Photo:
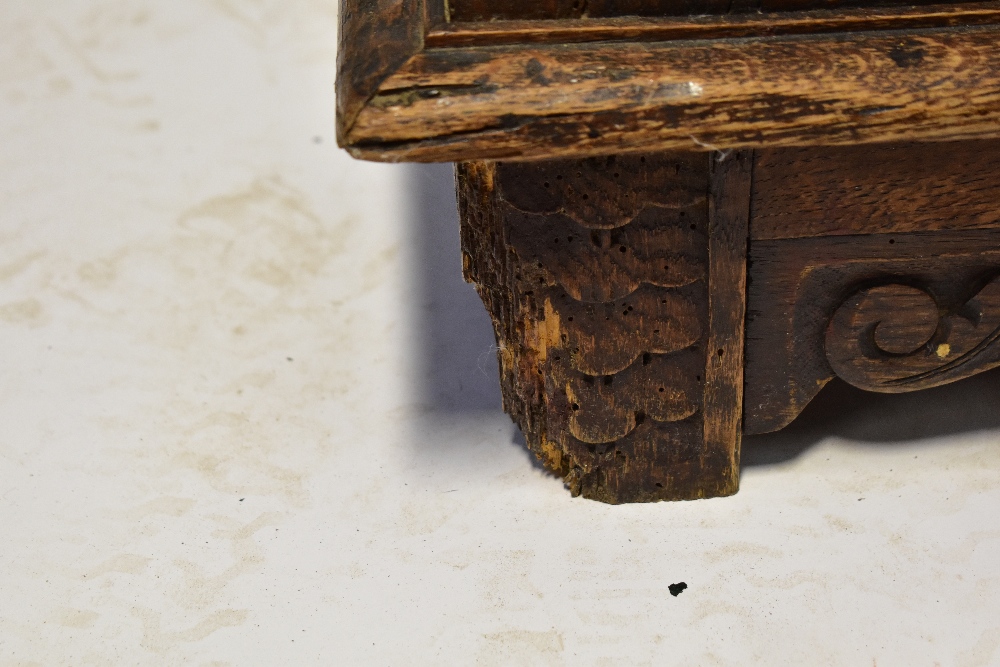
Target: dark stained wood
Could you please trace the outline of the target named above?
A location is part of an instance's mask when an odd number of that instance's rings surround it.
[[[737,490],[742,334],[743,273],[749,192],[747,155],[732,155],[712,166],[717,156],[690,153],[645,155],[531,163],[461,163],[458,174],[466,279],[475,284],[495,322],[505,407],[523,429],[529,446],[549,468],[561,475],[573,493],[610,503],[684,499],[732,494]],[[742,210],[729,204],[727,198],[742,197]],[[709,292],[720,294],[711,306]]]
[[[338,142],[343,145],[347,142],[352,127],[359,113],[375,94],[383,81],[423,47],[426,19],[423,0],[341,0],[340,11],[337,88],[337,122]]]
[[[498,20],[474,23],[455,22],[438,24],[428,31],[425,40],[427,48],[546,44],[562,44],[607,41],[651,42],[677,40],[735,38],[884,30],[909,30],[944,27],[1000,24],[1000,1],[921,6],[867,7],[837,10],[791,11],[776,13],[747,13],[659,17],[591,18],[584,20]]]
[[[757,152],[754,177],[752,238],[773,239],[847,234],[894,233],[928,230],[992,228],[1000,225],[1000,141],[972,141],[941,144],[870,145],[828,148],[766,149]]]
[[[448,3],[443,0],[423,0],[425,17],[424,24],[425,44],[426,42],[426,35],[441,29],[449,23],[450,19]]]
[[[1000,28],[915,32],[903,35],[870,33],[824,37],[651,44],[597,44],[529,48],[449,49],[423,51],[387,79],[342,141],[355,156],[377,160],[449,161],[467,159],[537,159],[649,150],[709,150],[716,148],[837,144],[1000,137]]]
[[[967,301],[949,304],[941,303],[925,288],[904,284],[890,283],[864,288],[848,298],[834,313],[826,332],[826,353],[832,369],[839,377],[860,388],[887,393],[897,393],[933,387],[964,378],[1000,365],[1000,277],[995,276]]]
[[[771,432],[785,427],[838,371],[851,383],[873,391],[905,391],[945,383],[995,366],[997,351],[991,341],[998,313],[993,310],[996,294],[992,281],[1000,271],[1000,229],[941,231],[750,241],[744,418],[745,434]],[[913,342],[933,328],[926,341]],[[970,356],[969,352],[985,341],[986,345]],[[887,324],[876,336],[879,320]]]
[[[804,9],[830,9],[844,7],[867,7],[940,3],[940,0],[745,0],[738,2],[727,0],[539,0],[498,2],[491,0],[448,0],[451,16],[454,21],[482,22],[509,19],[577,19],[585,17],[649,16],[678,16],[727,13],[737,11],[751,11],[774,12]]]
[[[742,433],[743,384],[747,245],[753,156],[752,151],[712,154],[709,205],[709,326],[704,407],[705,431],[705,459],[715,458],[714,468],[727,477],[727,493],[736,493],[739,485],[740,442]]]
[[[338,142],[356,156],[373,160],[458,161],[464,275],[479,291],[495,326],[505,408],[522,428],[530,449],[578,495],[610,503],[703,498],[737,492],[741,435],[783,428],[835,375],[866,390],[898,393],[955,381],[1000,364],[1000,20],[1000,2],[850,8],[836,0],[729,0],[556,0],[489,4],[476,0],[342,0],[341,52],[338,79]],[[519,18],[469,24],[467,18]],[[695,11],[719,15],[665,17]]]

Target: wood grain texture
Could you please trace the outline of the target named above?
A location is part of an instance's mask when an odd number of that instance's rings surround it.
[[[357,157],[378,160],[450,161],[468,159],[533,159],[653,150],[709,150],[714,148],[851,144],[894,141],[1000,137],[1000,29],[979,28],[890,34],[877,34],[645,44],[610,44],[429,50],[419,53],[385,81],[342,142]]]
[[[427,48],[546,44],[562,44],[610,41],[652,42],[678,40],[737,38],[884,30],[911,30],[944,27],[1000,24],[1000,3],[994,1],[965,3],[833,9],[822,2],[824,9],[808,11],[757,12],[645,17],[595,18],[591,15],[586,20],[504,20],[440,23],[428,30],[425,40]]]
[[[1000,277],[994,276],[970,298],[950,305],[939,303],[930,291],[913,285],[892,283],[863,288],[848,298],[833,315],[826,333],[826,353],[832,369],[839,377],[856,386],[872,391],[898,393],[928,388],[965,378],[1000,365]]]
[[[732,184],[728,167],[712,180],[708,154],[649,154],[637,156],[533,163],[463,163],[458,170],[465,276],[476,286],[493,319],[497,336],[505,408],[523,429],[529,446],[551,470],[561,475],[572,493],[609,503],[686,499],[735,493],[738,482],[735,454],[739,437],[730,428],[739,421],[739,369],[711,365],[709,343],[725,350],[740,368],[742,290],[738,279],[745,254],[736,253],[740,238],[745,245],[745,218],[731,219],[717,206],[718,242],[710,243],[709,200],[710,182]],[[710,284],[725,300],[735,294],[740,304],[709,303]],[[750,204],[748,188],[742,206]]]
[[[991,228],[1000,224],[1000,169],[1000,141],[972,141],[937,144],[870,145],[828,148],[764,149],[756,152],[751,235],[755,239],[774,239],[832,235]]]
[[[533,0],[521,2],[497,2],[489,0],[449,0],[450,12],[453,20],[482,22],[509,19],[578,19],[584,17],[643,16],[674,16],[716,14],[743,11],[775,12],[806,9],[908,5],[940,3],[942,0],[743,0],[739,2],[728,0]]]
[[[709,327],[704,408],[705,420],[705,443],[704,458],[715,458],[714,469],[730,472],[729,489],[732,494],[738,490],[743,397],[744,337],[746,298],[746,267],[753,155],[752,151],[736,151],[729,154],[713,155],[711,162],[709,203]]]
[[[776,431],[790,423],[837,371],[859,387],[884,391],[905,391],[949,382],[996,365],[994,347],[968,355],[993,334],[997,315],[992,306],[997,295],[992,281],[1000,270],[1000,229],[938,231],[751,241],[750,251],[745,381],[744,434]]]
[[[425,13],[424,0],[340,0],[337,90],[337,124],[338,142],[342,145],[349,140],[350,131],[359,113],[376,93],[383,81],[423,48],[423,38],[428,17]]]

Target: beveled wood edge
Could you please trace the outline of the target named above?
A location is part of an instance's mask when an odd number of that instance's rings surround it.
[[[426,48],[444,48],[530,44],[561,44],[603,41],[655,41],[752,37],[964,26],[1000,24],[1000,1],[940,5],[820,10],[656,18],[639,17],[565,20],[504,20],[485,22],[437,22],[429,25],[425,40]]]
[[[1000,29],[994,28],[948,29],[904,34],[862,34],[627,45],[600,44],[565,46],[471,48],[423,51],[386,82],[387,89],[373,99],[343,144],[356,157],[368,160],[442,162],[475,159],[539,159],[656,150],[695,150],[1000,138]],[[623,67],[626,59],[642,60],[643,74],[630,81],[573,81],[574,72],[591,72],[603,62]],[[531,62],[560,67],[567,81],[555,87],[532,73]],[[643,105],[631,103],[627,96],[637,92],[649,96]],[[753,78],[740,80],[732,74],[736,67],[753,72]],[[723,60],[727,67],[705,66]]]
[[[337,95],[336,124],[338,143],[343,147],[350,143],[350,131],[359,114],[377,93],[384,80],[398,70],[414,55],[424,49],[424,37],[430,26],[437,25],[436,0],[340,0],[336,90]]]

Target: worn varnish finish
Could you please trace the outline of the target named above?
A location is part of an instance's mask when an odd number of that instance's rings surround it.
[[[749,150],[715,155],[710,159],[709,220],[709,334],[706,369],[705,414],[705,456],[719,457],[717,468],[732,471],[731,487],[735,490],[738,486],[739,455],[742,426],[745,303],[746,295],[746,261],[753,157]]]
[[[743,285],[749,185],[749,155],[734,155],[714,166],[707,154],[647,155],[530,164],[466,162],[458,171],[466,277],[475,284],[495,321],[505,406],[525,432],[530,448],[578,494],[611,503],[692,498],[731,494],[738,488],[738,451],[742,360]],[[742,196],[743,209],[728,203]]]
[[[344,0],[338,99],[338,139],[355,156],[377,160],[457,161],[465,277],[478,289],[495,325],[505,408],[521,426],[529,446],[574,494],[610,503],[700,498],[732,494],[738,489],[741,435],[782,429],[835,376],[868,391],[901,392],[936,386],[1000,366],[1000,2],[920,4],[747,0],[720,4],[708,0],[547,0],[490,4],[476,0]]]
[[[359,158],[386,161],[440,161],[565,158],[657,150],[707,151],[720,149],[1000,138],[1000,4],[993,2],[844,7],[842,3],[778,2],[773,6],[731,2],[725,15],[668,17],[651,3],[597,3],[580,4],[589,18],[538,21],[458,22],[462,8],[424,0],[342,0],[341,52],[338,77],[338,141]],[[545,3],[499,3],[519,16],[534,15]],[[616,19],[623,14],[648,16]]]
[[[390,77],[359,115],[347,136],[347,146],[356,156],[376,160],[452,161],[468,158],[545,158],[645,150],[675,150],[815,144],[850,144],[921,139],[986,138],[1000,136],[1000,30],[980,28],[846,37],[579,45],[428,50],[416,55]]]
[[[350,141],[349,132],[358,114],[376,93],[384,80],[422,49],[427,18],[422,0],[341,0],[340,9],[337,91],[337,120],[338,142],[343,146]]]

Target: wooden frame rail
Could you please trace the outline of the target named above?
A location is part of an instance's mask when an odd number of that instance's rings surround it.
[[[448,24],[441,3],[418,0],[342,0],[341,45],[338,81],[338,140],[357,158],[382,161],[442,161],[571,157],[656,150],[697,150],[992,138],[1000,137],[1000,2],[669,18],[586,19]]]

